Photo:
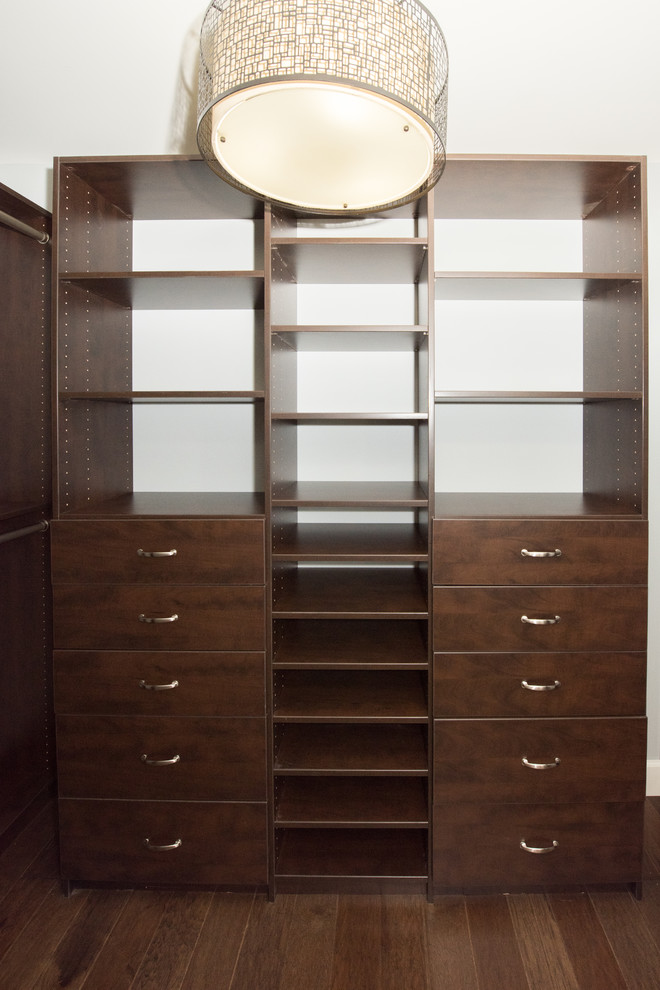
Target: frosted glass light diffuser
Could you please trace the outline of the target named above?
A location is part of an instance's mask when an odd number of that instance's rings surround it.
[[[373,0],[369,2],[321,2],[317,0],[214,0],[205,14],[201,35],[198,143],[204,158],[222,178],[249,194],[306,211],[321,213],[364,213],[385,210],[417,198],[438,181],[445,164],[447,53],[440,27],[422,5],[408,0]]]

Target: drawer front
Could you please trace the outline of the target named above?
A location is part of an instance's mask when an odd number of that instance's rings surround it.
[[[260,885],[267,883],[267,816],[265,804],[231,804],[168,802],[81,801],[61,800],[59,806],[61,871],[64,877],[75,882],[108,882],[134,885],[149,884]],[[175,847],[158,849],[158,845]]]
[[[646,718],[614,719],[532,719],[448,720],[434,722],[434,802],[441,804],[455,802],[534,803],[621,801],[638,801],[644,799],[646,767]]]
[[[265,724],[263,719],[82,716],[65,715],[57,717],[58,781],[60,797],[112,798],[155,800],[264,801],[266,796]]]
[[[531,651],[644,651],[646,646],[647,602],[645,589],[621,587],[595,588],[566,587],[482,588],[433,588],[434,650],[445,652],[480,651],[488,652]]]
[[[552,585],[585,584],[645,585],[647,580],[647,523],[642,521],[455,520],[435,520],[433,526],[433,583],[439,585],[531,585],[535,584]]]
[[[572,653],[454,654],[437,653],[434,658],[434,715],[439,718],[533,717],[539,718],[575,716],[623,716],[644,715],[646,655],[642,653]]]
[[[232,519],[228,520],[187,520],[53,521],[51,533],[53,583],[87,583],[222,584],[265,584],[264,522],[259,519]]]
[[[528,886],[574,883],[612,883],[635,882],[641,880],[642,858],[643,803],[626,804],[531,806],[499,805],[443,805],[435,808],[433,884],[435,889],[480,886]],[[529,852],[522,847],[521,842],[531,849],[548,850],[542,853]]]
[[[265,640],[264,617],[264,589],[244,586],[235,588],[209,587],[157,587],[150,585],[117,586],[97,585],[92,588],[78,585],[59,585],[53,589],[54,615],[54,644],[56,648],[67,649],[263,651]]]
[[[209,716],[265,716],[264,654],[257,652],[226,653],[212,652],[182,652],[56,651],[54,655],[54,690],[56,711],[61,714]]]

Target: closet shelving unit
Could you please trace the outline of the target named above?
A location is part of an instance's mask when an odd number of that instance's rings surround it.
[[[296,215],[246,197],[222,183],[199,158],[61,159],[56,166],[56,490],[53,529],[57,702],[60,724],[62,862],[67,882],[205,883],[283,891],[427,891],[563,883],[639,881],[643,798],[646,541],[646,251],[644,158],[452,156],[434,193],[389,215],[361,222]],[[124,797],[106,794],[73,728],[111,717],[140,755],[146,715],[156,718],[159,734],[208,717],[242,753],[243,778],[197,773],[194,792],[158,790],[142,801],[128,761]],[[230,331],[225,347],[197,353],[195,383],[159,373],[162,348],[176,369],[193,347],[189,313],[212,313],[220,329],[238,311],[252,320],[251,375],[223,373],[244,331]],[[224,259],[191,265],[135,260],[140,221],[176,224],[155,251],[198,240],[188,221],[215,221]],[[148,661],[155,679],[195,684],[195,693],[133,691]],[[144,336],[142,313],[182,317],[173,348],[164,327]],[[161,623],[131,626],[131,608],[145,596]],[[195,601],[202,610],[196,627],[168,620]],[[557,223],[570,226],[568,241],[546,262]],[[250,224],[251,251],[238,250],[236,222]],[[513,329],[501,315],[512,304],[530,307]],[[628,769],[608,776],[604,755],[615,751]],[[134,548],[178,553],[144,564]],[[170,850],[143,852],[145,828]],[[489,241],[481,235],[499,223],[515,225]],[[518,238],[515,263],[503,250]],[[186,459],[199,444],[198,471]],[[146,435],[139,417],[154,414]],[[81,695],[80,669],[91,671]],[[389,305],[393,287],[404,302]]]

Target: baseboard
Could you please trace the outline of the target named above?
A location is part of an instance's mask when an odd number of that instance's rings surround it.
[[[647,760],[647,777],[646,792],[647,796],[660,796],[660,760]]]

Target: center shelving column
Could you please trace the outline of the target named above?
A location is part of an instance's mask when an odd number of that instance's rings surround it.
[[[382,223],[307,225],[279,212],[272,217],[271,264],[271,499],[272,529],[274,889],[426,890],[428,815],[428,479],[432,398],[429,387],[429,257],[425,200],[398,213],[384,237]],[[396,369],[396,378],[378,378],[381,361]],[[390,307],[384,295],[400,288],[403,298]],[[320,302],[310,303],[305,290],[312,286]]]

